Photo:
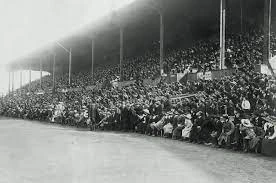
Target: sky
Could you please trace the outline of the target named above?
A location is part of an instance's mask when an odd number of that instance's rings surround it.
[[[95,22],[101,17],[108,14],[113,11],[130,3],[136,0],[0,0],[0,20],[1,24],[0,33],[0,51],[1,55],[0,63],[0,94],[5,91],[7,91],[7,85],[8,87],[7,79],[1,79],[2,78],[7,78],[7,72],[5,71],[5,67],[8,63],[44,46],[66,36],[71,34],[85,26],[86,24]]]

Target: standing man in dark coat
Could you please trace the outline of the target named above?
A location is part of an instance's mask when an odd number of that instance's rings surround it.
[[[121,129],[119,130],[128,131],[129,115],[130,115],[129,111],[129,107],[125,105],[123,105],[121,109]]]
[[[203,112],[202,111],[198,111],[200,112],[196,113],[196,119],[194,119],[193,126],[191,132],[190,140],[191,142],[202,143],[201,130],[202,132],[202,126],[204,122],[203,116]]]
[[[92,103],[89,104],[88,112],[88,116],[90,120],[89,126],[91,131],[96,129],[96,123],[97,125],[100,120],[100,118],[97,105],[98,104]]]

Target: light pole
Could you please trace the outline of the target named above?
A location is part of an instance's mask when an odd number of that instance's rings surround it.
[[[56,42],[58,46],[59,46],[65,50],[69,55],[69,75],[68,80],[70,86],[71,84],[71,66],[72,58],[72,54],[71,47],[69,50],[62,45],[61,43],[57,42]]]

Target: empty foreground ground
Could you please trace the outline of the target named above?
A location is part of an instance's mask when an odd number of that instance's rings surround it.
[[[125,133],[80,131],[75,129],[65,128],[59,126],[21,120],[4,119],[0,119],[0,183],[69,183],[156,183],[170,182],[175,183],[182,182],[193,183],[231,183],[250,183],[248,182],[269,183],[276,183],[276,159],[265,157],[259,155],[238,153],[221,149],[216,149],[199,145],[165,139],[157,137],[150,137],[137,134]]]

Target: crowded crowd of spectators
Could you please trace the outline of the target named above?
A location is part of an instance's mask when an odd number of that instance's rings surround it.
[[[245,67],[232,76],[224,77],[218,80],[200,80],[184,84],[178,83],[162,83],[162,79],[156,87],[149,87],[142,85],[133,84],[122,88],[116,88],[93,90],[83,90],[69,92],[49,93],[40,94],[28,93],[20,95],[6,96],[1,101],[0,109],[1,115],[26,119],[48,121],[81,127],[89,127],[92,129],[98,128],[106,130],[112,130],[135,131],[141,133],[155,136],[160,135],[208,145],[238,149],[242,149],[246,151],[254,150],[256,152],[260,152],[262,139],[275,139],[275,124],[269,116],[275,116],[276,112],[276,87],[275,80],[268,76],[255,72],[249,67]]]
[[[261,151],[261,145],[267,142],[276,144],[276,126],[274,116],[276,116],[276,82],[272,77],[254,71],[254,65],[259,64],[262,57],[260,46],[263,38],[256,32],[252,35],[229,35],[227,41],[226,60],[227,66],[237,68],[233,75],[211,80],[203,80],[189,81],[185,83],[176,82],[167,84],[162,78],[156,86],[150,87],[139,82],[122,87],[114,87],[87,89],[83,87],[118,79],[120,72],[119,66],[113,66],[102,68],[97,68],[93,76],[89,73],[73,73],[71,88],[79,88],[79,90],[37,93],[33,92],[38,88],[38,81],[33,82],[31,86],[31,92],[28,92],[28,86],[23,87],[20,94],[16,93],[3,97],[0,102],[0,115],[25,119],[47,121],[80,127],[88,127],[92,129],[130,131],[155,136],[159,135],[196,143],[203,143],[208,145],[259,152]],[[199,71],[214,70],[218,68],[218,43],[216,39],[206,41],[199,41],[193,48],[170,51],[166,56],[164,69],[166,73],[183,72],[189,68],[193,68]],[[136,58],[127,60],[123,65],[122,80],[140,80],[157,77],[159,72],[158,52],[152,52]],[[67,75],[56,77],[56,85],[58,89],[67,88]],[[51,87],[51,76],[47,76],[42,79],[43,86]]]
[[[56,75],[56,88],[81,87],[104,83],[107,79],[108,81],[121,80],[123,81],[155,78],[160,75],[159,52],[156,48],[141,56],[133,58],[126,58],[122,66],[122,75],[120,75],[120,69],[119,65],[112,65],[101,67],[97,67],[94,71],[94,75],[92,76],[91,72],[84,72],[72,73],[71,80],[71,86],[68,86],[68,74]],[[163,70],[166,74],[173,73],[183,73],[186,69],[193,70],[196,72],[215,70],[219,70],[219,40],[215,38],[209,38],[211,39],[197,41],[194,45],[188,48],[168,49],[165,53]],[[263,37],[261,31],[252,31],[244,34],[228,34],[226,37],[226,64],[227,68],[236,68],[245,65],[251,65],[260,64],[262,61],[262,53]],[[53,84],[51,75],[42,78],[42,84],[43,88],[51,88]],[[31,90],[33,91],[38,89],[40,85],[39,81],[31,82]],[[276,40],[276,36],[272,34],[271,50],[273,55],[275,51],[276,46],[272,40]],[[29,86],[25,86],[25,90],[29,89]],[[111,63],[115,63],[112,60]]]

